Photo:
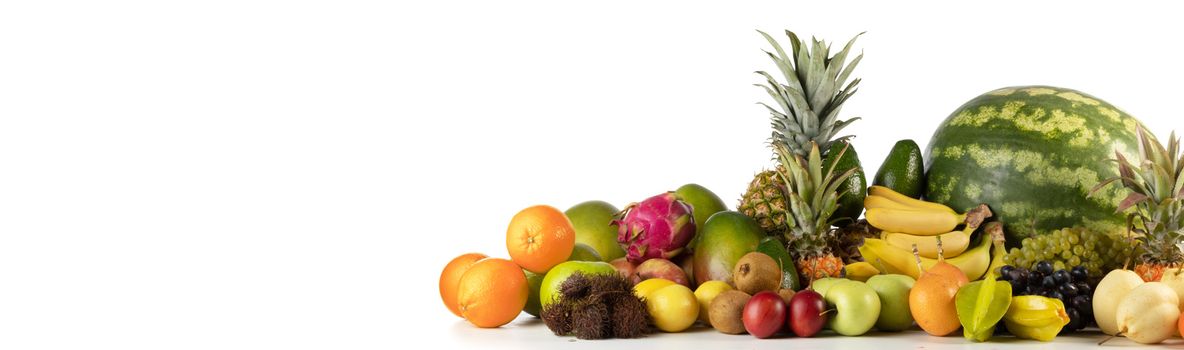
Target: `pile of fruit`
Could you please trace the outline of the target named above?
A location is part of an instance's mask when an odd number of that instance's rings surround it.
[[[917,328],[932,336],[947,336],[961,330],[964,338],[979,343],[1000,336],[1045,341],[1094,326],[1106,334],[1150,345],[1178,336],[1184,322],[1184,157],[1174,133],[1166,146],[1135,119],[1102,100],[1074,90],[1044,86],[1009,87],[988,92],[965,103],[938,126],[924,154],[913,140],[897,141],[869,185],[850,137],[837,135],[857,118],[839,119],[842,106],[853,96],[860,81],[850,77],[863,55],[849,57],[855,38],[832,54],[830,44],[785,31],[791,45],[788,50],[767,33],[760,32],[773,49],[765,52],[777,68],[774,74],[758,71],[772,103],[765,104],[773,126],[769,144],[775,165],[755,174],[733,212],[717,195],[694,183],[618,208],[604,201],[585,201],[563,212],[546,204],[523,209],[511,219],[506,232],[507,260],[469,252],[446,264],[439,283],[441,298],[451,312],[481,328],[500,327],[525,313],[541,318],[551,333],[583,339],[634,338],[656,331],[676,333],[701,325],[726,334],[750,334],[757,338],[828,335],[861,336],[872,330],[896,332]]]

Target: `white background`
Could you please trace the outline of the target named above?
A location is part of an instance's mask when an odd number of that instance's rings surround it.
[[[785,28],[839,42],[867,30],[856,46],[867,55],[855,74],[865,80],[843,114],[865,118],[848,128],[870,177],[895,140],[912,137],[924,148],[937,123],[963,102],[983,92],[1010,85],[1045,84],[1075,88],[1107,100],[1139,118],[1163,137],[1181,126],[1179,81],[1184,80],[1178,9],[1145,5],[1116,7],[1080,2],[994,2],[977,5],[824,2],[741,4],[678,2],[519,3],[498,1],[409,5],[392,2],[312,1],[75,2],[39,1],[0,4],[0,349],[73,348],[168,349],[243,348],[393,348],[478,345],[523,346],[522,339],[568,343],[541,330],[475,330],[453,317],[440,303],[436,283],[441,267],[455,255],[475,251],[505,258],[504,231],[510,217],[520,209],[540,202],[562,208],[595,198],[621,205],[691,182],[706,185],[733,206],[752,174],[769,164],[767,114],[754,102],[766,100],[753,70],[774,69],[760,50],[767,47],[754,28],[777,34]],[[634,346],[660,347],[680,337],[669,334]]]

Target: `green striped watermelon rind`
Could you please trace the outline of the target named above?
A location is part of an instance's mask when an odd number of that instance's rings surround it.
[[[1115,213],[1116,206],[1126,194],[1119,186],[1109,186],[1089,197],[1088,193],[1099,182],[1117,174],[1117,164],[1111,161],[1116,150],[1133,159],[1137,151],[1135,129],[1139,122],[1128,114],[1098,98],[1074,90],[1047,86],[1022,86],[998,89],[974,98],[960,107],[945,120],[934,134],[925,152],[927,181],[926,198],[964,211],[980,203],[987,203],[1000,221],[1004,222],[1009,247],[1018,246],[1022,239],[1066,227],[1079,226],[1113,233],[1123,229],[1125,213]]]

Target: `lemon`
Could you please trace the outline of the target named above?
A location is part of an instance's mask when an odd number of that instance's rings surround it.
[[[633,287],[634,295],[640,298],[646,298],[649,293],[661,288],[665,287],[676,283],[668,279],[652,278],[643,281],[637,284]]]
[[[688,287],[678,284],[673,284],[658,289],[651,292],[646,299],[646,308],[658,329],[667,332],[680,332],[690,327],[698,318],[700,306],[694,294]]]
[[[722,292],[735,289],[725,282],[713,280],[700,285],[694,292],[694,295],[700,306],[698,319],[706,323],[710,323],[708,316],[708,312],[711,301]]]

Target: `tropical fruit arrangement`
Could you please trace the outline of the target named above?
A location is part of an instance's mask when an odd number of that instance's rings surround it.
[[[773,164],[755,174],[733,210],[716,194],[698,184],[688,184],[621,207],[597,199],[577,204],[564,211],[543,204],[523,209],[510,219],[505,235],[508,260],[471,252],[457,256],[444,267],[438,285],[447,310],[480,328],[499,328],[525,313],[539,318],[552,334],[583,339],[636,338],[655,332],[679,333],[694,327],[710,327],[723,334],[749,334],[758,339],[916,331],[939,337],[960,333],[971,342],[985,342],[1000,337],[1052,341],[1059,335],[1090,329],[1144,344],[1160,343],[1184,332],[1184,200],[1184,156],[1174,132],[1165,144],[1135,118],[1100,99],[1075,90],[1048,86],[1005,87],[971,99],[938,125],[924,153],[913,139],[895,142],[870,184],[845,127],[860,119],[842,117],[841,108],[856,92],[860,80],[852,75],[864,55],[851,56],[855,37],[832,53],[832,44],[786,31],[789,47],[763,31],[775,71],[758,71],[772,128],[768,144]]]

